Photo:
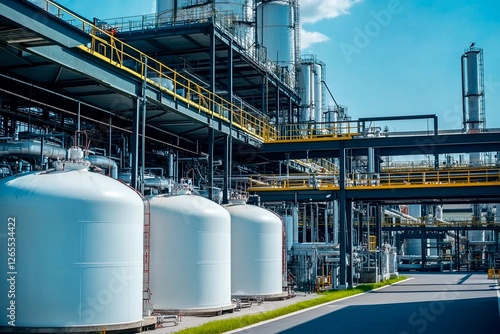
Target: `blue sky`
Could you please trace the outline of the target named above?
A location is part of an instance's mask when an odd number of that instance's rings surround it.
[[[500,2],[493,0],[472,1],[466,0],[299,0],[302,26],[302,54],[314,54],[326,64],[327,82],[337,101],[347,106],[353,119],[361,117],[393,115],[438,114],[441,129],[457,129],[461,127],[462,121],[460,57],[472,41],[484,50],[487,127],[500,127],[500,75]],[[109,0],[105,1],[89,0],[59,0],[60,3],[90,19],[94,17],[105,18],[146,14],[155,12],[155,0]],[[389,126],[390,130],[426,130],[426,121],[400,123],[380,123],[376,126]]]

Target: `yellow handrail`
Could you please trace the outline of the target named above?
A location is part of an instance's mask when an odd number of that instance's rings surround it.
[[[496,168],[487,169],[483,168],[469,168],[471,169],[435,171],[384,173],[364,173],[348,174],[345,181],[346,189],[361,188],[393,188],[402,187],[406,188],[417,187],[422,188],[429,187],[485,185],[487,184],[494,185],[500,184],[500,169]],[[254,176],[250,178],[251,185],[249,191],[266,190],[285,190],[309,188],[326,190],[327,189],[339,189],[339,183],[338,175],[324,174],[296,174],[286,176],[280,175],[264,175]]]
[[[112,29],[108,30],[101,28],[69,11],[51,0],[43,0],[45,4],[44,9],[54,15],[89,35],[91,39],[90,44],[78,46],[80,49],[134,76],[146,81],[172,97],[174,101],[183,102],[187,107],[227,122],[232,121],[233,126],[265,142],[290,141],[341,140],[350,139],[354,136],[359,134],[359,123],[349,121],[319,124],[312,123],[292,124],[283,124],[281,133],[271,124],[268,116],[251,114],[239,106],[231,103],[158,61],[115,37],[116,30]]]
[[[307,123],[285,124],[281,126],[282,132],[278,134],[275,140],[278,141],[292,142],[311,141],[334,140],[343,140],[350,139],[354,136],[360,135],[359,123],[356,121],[337,121],[339,122],[315,123],[311,122]]]
[[[236,105],[232,104],[216,94],[192,81],[137,49],[116,38],[113,31],[106,31],[79,17],[50,0],[45,0],[45,11],[53,14],[61,19],[67,14],[71,19],[66,21],[81,30],[89,34],[91,41],[89,45],[81,45],[79,48],[143,80],[147,79],[148,83],[157,87],[177,100],[184,102],[187,106],[225,121],[229,120],[232,113],[232,125],[264,141],[273,141],[276,137],[276,129],[269,124],[269,117],[262,115],[258,117],[249,113]],[[161,82],[159,83],[150,77],[145,78],[146,73],[156,75],[153,77]],[[164,81],[168,86],[162,85]],[[147,66],[144,60],[147,60]]]

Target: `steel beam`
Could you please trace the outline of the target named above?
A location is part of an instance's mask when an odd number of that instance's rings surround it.
[[[66,22],[51,14],[29,1],[9,0],[2,0],[0,3],[0,16],[13,22],[31,31],[37,35],[63,46],[71,48],[80,45],[89,43],[92,39],[88,34],[77,28],[70,25]],[[8,43],[15,44],[15,41],[5,41]]]

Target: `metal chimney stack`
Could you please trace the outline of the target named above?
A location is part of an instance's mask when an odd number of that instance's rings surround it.
[[[484,77],[483,54],[483,50],[479,48],[475,48],[475,43],[471,43],[471,45],[464,53],[461,58],[462,82],[463,114],[463,128],[465,133],[480,133],[485,127],[484,92]],[[481,153],[470,153],[470,164],[479,165],[481,161]]]

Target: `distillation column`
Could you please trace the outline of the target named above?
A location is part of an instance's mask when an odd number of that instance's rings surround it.
[[[483,55],[483,49],[475,48],[473,42],[468,50],[467,48],[461,58],[462,76],[463,113],[464,130],[468,133],[478,133],[484,128],[485,124],[484,99],[484,78]],[[470,153],[469,160],[470,165],[477,166],[481,164],[481,152]]]

